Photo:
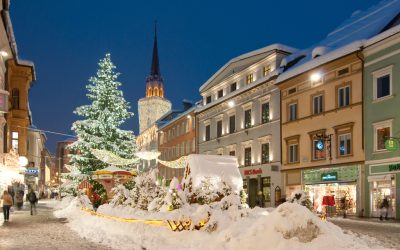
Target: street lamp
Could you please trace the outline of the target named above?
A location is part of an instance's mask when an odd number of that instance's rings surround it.
[[[18,162],[20,167],[24,167],[28,165],[28,160],[25,156],[21,156],[18,158]]]

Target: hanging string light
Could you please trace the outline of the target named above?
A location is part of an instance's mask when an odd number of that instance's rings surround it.
[[[122,158],[115,154],[109,151],[105,150],[95,149],[93,149],[91,150],[93,155],[100,160],[108,164],[118,166],[124,166],[129,165],[136,164],[140,161],[137,159],[128,159]]]
[[[158,160],[159,163],[167,167],[177,169],[181,169],[186,167],[187,163],[187,156],[183,156],[178,159],[173,161],[168,161]]]

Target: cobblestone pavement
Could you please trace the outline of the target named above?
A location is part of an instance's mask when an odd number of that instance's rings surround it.
[[[330,221],[342,228],[345,231],[350,231],[360,236],[367,235],[375,238],[381,242],[383,246],[390,248],[396,249],[400,249],[400,223],[392,220],[388,221],[379,221],[379,219],[369,219],[365,220],[353,219],[349,219],[333,218],[335,219],[330,219]]]
[[[10,214],[10,221],[3,223],[3,214],[0,212],[0,250],[6,250],[10,249],[14,250],[23,249],[90,249],[110,249],[105,246],[93,243],[85,239],[80,238],[78,234],[65,225],[65,219],[60,219],[53,217],[52,210],[48,205],[49,201],[39,201],[37,212],[37,215],[31,216],[28,208],[28,204],[25,204],[25,208],[20,211],[16,211]]]

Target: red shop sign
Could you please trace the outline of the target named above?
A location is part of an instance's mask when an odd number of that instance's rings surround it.
[[[244,175],[253,175],[262,174],[262,169],[260,168],[258,169],[254,169],[244,170]]]

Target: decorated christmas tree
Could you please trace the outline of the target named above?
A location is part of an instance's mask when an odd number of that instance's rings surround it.
[[[99,67],[96,76],[90,78],[89,83],[86,87],[88,91],[87,97],[92,102],[88,105],[84,105],[77,108],[74,113],[84,118],[73,123],[72,130],[76,133],[78,140],[71,145],[70,149],[77,154],[71,154],[71,160],[70,164],[75,164],[83,174],[104,168],[108,165],[94,157],[91,151],[93,149],[100,149],[109,151],[123,158],[130,159],[134,158],[134,154],[137,150],[135,142],[135,138],[132,131],[127,131],[120,129],[120,126],[129,118],[134,114],[128,111],[130,107],[128,102],[123,98],[123,93],[119,88],[122,84],[116,80],[120,74],[115,72],[115,67],[111,60],[110,54],[106,54],[104,58],[99,61]]]

